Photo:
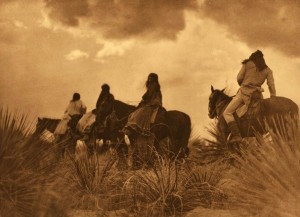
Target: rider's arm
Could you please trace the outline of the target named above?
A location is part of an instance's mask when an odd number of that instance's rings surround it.
[[[239,72],[237,76],[237,81],[239,85],[241,85],[244,79],[245,74],[246,70],[246,65],[244,64],[243,63],[242,67]]]
[[[267,83],[269,90],[271,98],[272,97],[276,96],[276,92],[274,79],[272,70],[270,69],[268,70],[267,79]]]

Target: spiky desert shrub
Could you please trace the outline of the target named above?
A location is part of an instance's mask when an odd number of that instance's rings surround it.
[[[205,138],[197,137],[190,139],[189,146],[191,150],[190,159],[192,161],[198,165],[205,165],[217,162],[221,162],[222,161],[225,163],[231,159],[232,157],[232,151],[229,150],[227,138],[224,138],[224,135],[223,135],[218,127],[216,122],[214,122],[210,124],[210,125],[207,129],[207,130],[209,134],[210,138]]]
[[[66,216],[68,206],[62,203],[62,194],[66,188],[59,188],[61,179],[56,179],[61,176],[59,171],[55,170],[56,165],[50,156],[54,156],[53,152],[53,146],[48,143],[44,143],[37,138],[30,136],[33,129],[31,122],[27,116],[4,109],[0,109],[0,215],[4,217],[26,216],[30,217],[39,216]]]
[[[221,172],[216,172],[217,166],[215,171],[210,168],[190,167],[183,165],[164,157],[158,156],[155,166],[148,170],[144,169],[137,171],[128,179],[124,188],[128,196],[132,201],[132,206],[128,207],[128,211],[137,216],[180,216],[198,206],[210,206],[215,198],[219,191],[217,187],[221,179]]]
[[[218,162],[204,166],[196,166],[189,168],[185,169],[185,173],[186,173],[182,182],[183,188],[181,195],[184,206],[184,211],[189,211],[193,209],[198,206],[209,208],[223,208],[225,203],[227,199],[227,195],[223,192],[222,187],[225,182],[225,178],[228,170],[228,165],[221,162]]]
[[[126,178],[126,174],[120,172],[114,167],[116,159],[106,156],[94,154],[90,156],[86,155],[82,155],[78,158],[71,156],[70,157],[71,160],[69,165],[70,171],[71,176],[69,181],[74,184],[73,189],[75,196],[73,199],[74,208],[87,209],[97,210],[99,211],[104,210],[109,210],[118,207],[122,196],[122,187]]]
[[[235,208],[233,213],[237,216],[251,216],[256,215],[264,217],[294,217],[299,216],[300,192],[300,168],[299,164],[300,154],[300,133],[297,121],[291,119],[281,122],[276,121],[276,134],[272,131],[267,138],[259,135],[256,136],[258,141],[256,145],[242,150],[242,154],[240,157],[236,156],[236,159],[239,164],[235,172],[231,174],[231,180],[234,184],[231,185],[228,190],[231,200],[231,206]]]

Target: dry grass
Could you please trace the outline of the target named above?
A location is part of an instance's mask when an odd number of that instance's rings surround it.
[[[191,145],[192,149],[191,158],[184,162],[172,161],[157,154],[155,165],[151,168],[134,171],[119,171],[115,166],[116,159],[109,155],[87,155],[83,154],[79,156],[69,155],[64,159],[57,161],[56,154],[57,147],[52,144],[31,136],[32,125],[25,116],[1,109],[0,115],[0,217],[33,217],[38,216],[57,217],[71,216],[74,210],[81,210],[94,211],[96,216],[184,216],[197,207],[204,207],[208,209],[230,209],[235,216],[252,216],[293,217],[298,215],[297,206],[300,202],[300,169],[299,165],[300,153],[300,129],[291,119],[286,125],[282,120],[277,126],[276,133],[270,131],[271,141],[257,134],[257,140],[242,149],[242,156],[232,156],[216,128],[212,127],[210,131],[215,139],[210,141],[199,138],[193,139]],[[228,164],[228,159],[235,157],[237,167]]]
[[[11,113],[7,110],[1,109],[0,112],[0,188],[0,212],[2,217],[26,216],[30,217],[39,216],[66,216],[68,206],[62,203],[63,199],[62,194],[64,191],[57,191],[57,187],[60,183],[61,172],[56,170],[57,165],[53,160],[55,157],[54,148],[48,143],[43,142],[30,136],[33,128],[26,116],[15,113]]]
[[[294,217],[299,216],[300,190],[300,168],[299,164],[300,154],[300,132],[298,127],[294,120],[289,119],[287,125],[283,122],[277,123],[276,128],[277,134],[271,132],[269,138],[265,139],[257,134],[257,145],[250,148],[242,150],[242,157],[236,157],[239,167],[236,172],[231,174],[231,179],[233,183],[228,191],[231,197],[231,207],[235,209],[234,213],[238,216],[255,216],[253,215],[276,217]]]
[[[127,194],[133,202],[131,207],[129,207],[128,212],[133,213],[134,216],[181,216],[185,214],[189,211],[199,206],[212,207],[214,202],[217,201],[222,194],[218,187],[221,183],[222,172],[219,167],[215,166],[214,169],[208,167],[204,168],[197,166],[192,167],[185,164],[180,164],[158,155],[156,165],[150,169],[136,171],[127,181],[125,187]]]
[[[70,183],[73,183],[73,188],[74,196],[73,200],[74,208],[96,210],[100,211],[112,209],[112,208],[117,202],[113,200],[120,196],[120,192],[126,176],[123,175],[114,167],[116,160],[112,158],[95,154],[91,156],[83,155],[79,158],[75,158],[74,156],[70,156],[71,161],[69,165],[70,169]]]

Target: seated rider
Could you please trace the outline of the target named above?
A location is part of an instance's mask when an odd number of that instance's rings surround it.
[[[137,108],[128,118],[128,121],[126,125],[123,130],[127,135],[130,134],[132,130],[142,135],[146,136],[150,136],[150,123],[154,123],[159,108],[162,107],[162,95],[158,79],[158,75],[154,73],[150,73],[146,82],[146,86],[147,90]]]
[[[81,117],[86,113],[86,109],[87,109],[85,105],[80,98],[80,94],[78,93],[74,93],[72,99],[68,105],[65,111],[65,114],[70,116],[71,118],[69,125],[72,133],[76,131],[76,126]]]
[[[237,76],[237,80],[240,87],[237,93],[224,111],[223,114],[225,120],[231,132],[231,137],[230,142],[240,142],[242,139],[238,126],[233,115],[240,106],[244,104],[248,106],[252,98],[262,98],[261,92],[263,92],[261,86],[267,79],[267,84],[269,88],[270,96],[275,98],[276,94],[273,73],[271,69],[267,66],[263,57],[263,53],[259,50],[251,54],[250,57],[242,62],[242,67],[240,71]]]
[[[98,98],[96,105],[96,122],[98,127],[103,129],[103,131],[106,126],[106,120],[107,116],[111,114],[114,108],[114,97],[110,92],[110,88],[108,84],[103,84],[101,88],[102,88],[102,90]]]

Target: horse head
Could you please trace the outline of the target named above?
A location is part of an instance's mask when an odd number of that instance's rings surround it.
[[[52,133],[53,133],[60,120],[61,119],[58,119],[42,118],[38,117],[38,121],[37,121],[35,133],[38,134],[39,134],[43,133],[46,129],[50,131]]]
[[[209,118],[213,119],[214,118],[218,117],[218,110],[217,106],[219,102],[224,100],[228,98],[229,98],[224,92],[225,88],[221,90],[216,89],[215,90],[213,86],[211,86],[211,93],[209,97],[209,102],[208,109],[209,113],[208,114]]]

